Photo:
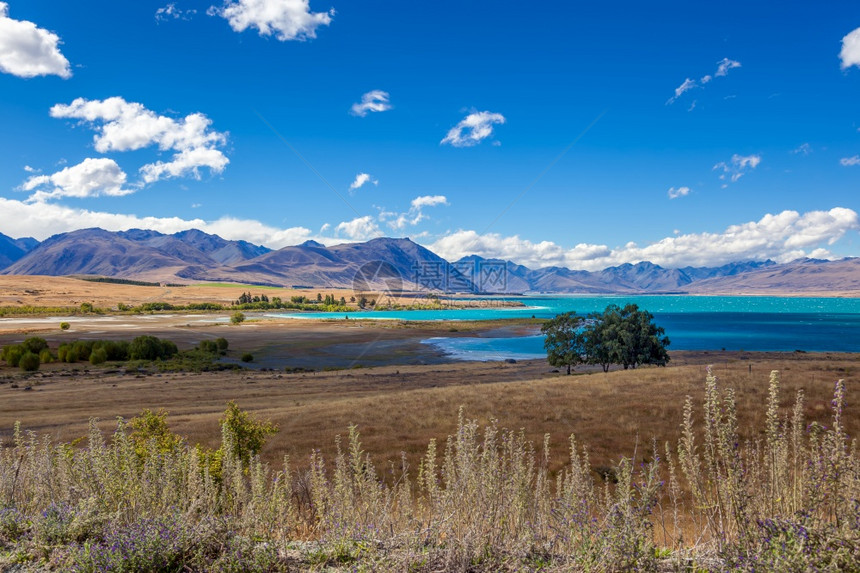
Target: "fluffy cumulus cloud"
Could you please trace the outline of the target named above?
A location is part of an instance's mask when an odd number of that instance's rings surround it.
[[[857,28],[845,36],[842,40],[842,47],[840,52],[841,68],[846,69],[852,66],[856,66],[860,67],[860,28]]]
[[[155,15],[156,21],[163,22],[173,20],[187,20],[194,16],[197,12],[197,10],[193,9],[184,10],[176,7],[176,3],[169,3],[165,6],[157,9]]]
[[[455,147],[470,147],[476,145],[493,134],[493,126],[497,124],[504,124],[507,120],[502,114],[485,111],[471,113],[468,115],[454,127],[450,129],[446,136],[440,143],[443,144],[449,144]]]
[[[360,173],[356,175],[354,180],[349,187],[350,192],[354,192],[355,190],[359,189],[366,184],[371,183],[374,185],[378,185],[378,180],[373,179],[371,175],[366,173]]]
[[[211,6],[206,13],[216,15],[226,19],[234,31],[242,32],[249,28],[256,28],[261,36],[274,36],[281,41],[297,40],[301,41],[316,38],[316,30],[321,26],[328,26],[331,22],[334,10],[326,12],[311,12],[308,0],[228,0],[221,6]]]
[[[689,78],[686,78],[682,84],[674,90],[674,95],[667,100],[667,105],[674,103],[677,100],[685,93],[694,89],[703,87],[717,77],[723,77],[727,76],[730,70],[742,67],[740,62],[728,58],[724,58],[717,63],[717,70],[712,74],[707,74],[697,80]],[[695,109],[695,102],[690,107],[688,111]]]
[[[368,215],[362,217],[358,217],[350,221],[342,222],[335,227],[335,232],[337,236],[341,236],[356,241],[362,241],[383,236],[383,234],[372,216]]]
[[[690,194],[691,190],[690,187],[682,186],[677,188],[673,187],[670,188],[667,193],[669,199],[674,199],[686,196]]]
[[[190,176],[200,178],[200,168],[204,167],[215,173],[221,173],[229,162],[221,149],[226,144],[227,134],[211,130],[211,120],[199,112],[178,119],[156,114],[139,103],[128,102],[121,97],[113,97],[103,100],[76,99],[70,104],[58,104],[51,107],[51,117],[77,119],[89,125],[97,132],[94,139],[95,149],[101,153],[136,150],[155,145],[162,151],[174,151],[171,161],[161,161],[143,166],[140,170],[144,183],[152,183],[164,178]]]
[[[39,175],[28,178],[21,187],[25,191],[35,191],[28,201],[33,202],[42,202],[49,199],[63,197],[84,198],[102,196],[123,196],[135,191],[126,187],[127,175],[114,160],[106,158],[88,158],[79,164],[65,168],[51,175]]]
[[[173,233],[189,229],[199,229],[205,232],[219,235],[228,240],[243,240],[277,249],[285,246],[298,244],[312,238],[331,245],[337,240],[314,237],[312,231],[303,227],[277,228],[252,220],[223,217],[214,221],[206,221],[202,219],[184,219],[177,217],[142,217],[134,215],[103,212],[74,208],[54,203],[35,203],[18,201],[0,197],[0,213],[4,213],[2,233],[17,237],[31,236],[41,241],[52,235],[90,227],[98,227],[111,231],[118,231],[136,228],[150,229],[165,233]]]
[[[41,28],[32,22],[10,19],[8,3],[0,1],[0,71],[24,78],[30,78],[38,76],[55,75],[65,78],[71,77],[70,65],[59,49],[60,39],[56,34]]]
[[[719,178],[724,181],[737,182],[745,174],[751,170],[755,169],[761,162],[761,155],[756,155],[742,156],[734,153],[729,162],[720,162],[713,167],[713,170],[721,172]],[[729,183],[726,183],[722,186],[725,188]]]
[[[840,159],[840,164],[847,167],[860,165],[860,155],[856,155],[854,156]]]
[[[793,211],[765,215],[760,220],[731,226],[721,233],[676,234],[642,247],[634,243],[615,248],[602,245],[580,244],[568,250],[555,243],[546,241],[535,243],[516,236],[506,237],[496,234],[480,235],[472,230],[461,230],[441,238],[429,246],[436,253],[450,260],[456,260],[468,254],[476,254],[489,258],[500,258],[535,268],[557,266],[594,271],[621,264],[648,261],[669,268],[692,266],[719,266],[734,261],[771,259],[784,263],[807,255],[825,259],[830,256],[824,245],[833,245],[847,233],[860,231],[860,217],[851,209],[838,207],[827,211],[814,211],[803,214]]]
[[[383,112],[392,109],[389,93],[381,90],[373,90],[362,95],[360,102],[354,103],[351,107],[351,114],[361,117],[365,117],[369,112]]]

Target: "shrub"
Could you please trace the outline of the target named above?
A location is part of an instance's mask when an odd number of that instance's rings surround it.
[[[39,354],[40,363],[45,364],[53,362],[54,357],[49,349],[43,349]]]
[[[90,364],[95,365],[99,365],[105,363],[107,360],[107,353],[104,348],[97,348],[91,352],[89,359]]]
[[[228,341],[224,338],[220,337],[215,340],[218,350],[222,351],[226,351],[227,350],[229,345]]]
[[[98,341],[94,343],[93,350],[100,349],[104,350],[107,360],[114,361],[124,361],[129,359],[129,348],[130,344],[126,341]]]
[[[25,350],[37,355],[43,350],[48,349],[48,345],[44,338],[36,337],[32,337],[25,340],[22,345]]]
[[[89,360],[90,355],[93,349],[94,341],[76,341],[73,345],[73,349],[77,357],[76,360]]]
[[[24,352],[23,348],[19,345],[11,345],[4,348],[3,357],[7,364],[12,367],[18,367],[20,359]]]
[[[233,324],[237,325],[241,323],[245,320],[245,316],[242,312],[236,311],[231,315],[230,322]]]
[[[73,343],[64,343],[59,346],[57,353],[58,361],[66,363],[73,363],[77,362],[79,358],[78,353]]]
[[[219,350],[217,342],[213,340],[204,340],[199,343],[198,347],[201,351],[209,353],[218,353]]]
[[[63,331],[69,330],[70,326],[71,326],[69,322],[65,322],[65,321],[60,323],[60,329]]]
[[[35,371],[39,369],[40,363],[39,356],[31,352],[27,351],[20,357],[19,364],[20,368],[24,371]]]
[[[244,353],[241,357],[242,362],[247,362],[245,363],[251,362],[254,360],[253,355],[250,353]]]
[[[132,430],[131,435],[135,451],[141,460],[145,460],[153,451],[152,446],[154,446],[154,451],[160,454],[173,453],[178,451],[184,444],[184,440],[169,429],[166,421],[168,413],[163,409],[155,412],[145,408],[137,417],[130,419],[129,425]]]
[[[179,353],[175,343],[165,340],[161,340],[153,336],[143,335],[134,339],[129,346],[128,354],[130,360],[147,360],[168,359]]]

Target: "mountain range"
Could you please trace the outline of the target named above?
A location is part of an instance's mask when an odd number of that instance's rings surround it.
[[[716,267],[688,267],[669,270],[649,262],[621,265],[594,272],[555,267],[532,269],[507,261],[471,256],[450,263],[409,239],[380,238],[361,243],[348,243],[328,247],[313,241],[274,250],[244,241],[232,241],[194,229],[172,234],[137,229],[115,232],[94,228],[55,235],[40,243],[32,238],[14,239],[0,233],[0,275],[93,275],[159,282],[228,282],[279,286],[340,287],[376,290],[380,288],[472,293],[520,293],[531,292],[597,294],[723,294],[860,293],[860,257],[833,261],[801,259],[788,263],[744,261]]]

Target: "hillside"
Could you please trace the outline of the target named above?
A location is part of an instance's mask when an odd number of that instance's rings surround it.
[[[691,267],[668,269],[649,262],[629,263],[593,272],[556,267],[532,269],[515,263],[472,255],[451,263],[407,238],[380,238],[361,243],[347,243],[327,247],[313,240],[275,250],[243,241],[231,241],[193,229],[170,235],[143,229],[113,232],[100,229],[85,229],[52,236],[41,244],[32,239],[13,239],[0,233],[0,275],[94,275],[162,282],[226,282],[280,286],[305,286],[367,290],[429,290],[478,294],[560,293],[583,294],[810,294],[860,295],[860,258],[831,261],[804,259],[786,263],[743,261],[716,267]]]

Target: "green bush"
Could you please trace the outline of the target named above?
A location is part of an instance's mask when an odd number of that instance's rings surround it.
[[[43,350],[48,349],[48,345],[44,338],[36,337],[30,337],[23,342],[22,345],[25,350],[37,355]]]
[[[226,351],[227,350],[229,345],[228,341],[224,338],[220,337],[215,340],[218,350],[222,351]]]
[[[199,343],[198,347],[201,351],[209,353],[218,353],[219,349],[217,342],[213,340],[204,340]]]
[[[242,323],[245,319],[245,315],[241,312],[237,311],[232,314],[230,320],[231,323],[236,325]]]
[[[69,330],[70,326],[71,326],[69,322],[65,322],[65,321],[60,323],[60,329],[64,331]]]
[[[23,348],[19,345],[11,345],[4,348],[3,357],[7,364],[12,367],[18,367],[20,359],[24,352]]]
[[[95,365],[99,365],[105,363],[107,360],[107,351],[103,348],[97,348],[91,352],[89,359],[90,364]]]
[[[129,346],[128,352],[130,360],[147,360],[168,359],[178,354],[178,349],[175,343],[165,340],[161,340],[153,336],[143,335],[134,339]]]
[[[45,364],[50,363],[54,361],[54,357],[49,349],[43,349],[39,354],[40,363]]]
[[[89,360],[90,354],[93,348],[94,341],[76,341],[73,345],[73,349],[77,358],[76,360],[82,360],[86,361]]]
[[[40,363],[39,356],[31,352],[27,351],[20,357],[19,364],[20,368],[24,371],[35,371],[39,369]]]
[[[99,349],[103,349],[106,355],[106,359],[110,361],[124,361],[129,359],[129,350],[130,344],[126,341],[116,341],[106,340],[104,341],[96,341],[93,346],[93,350]]]
[[[250,353],[244,353],[241,357],[242,362],[247,362],[245,363],[251,362],[254,360],[253,355]]]

